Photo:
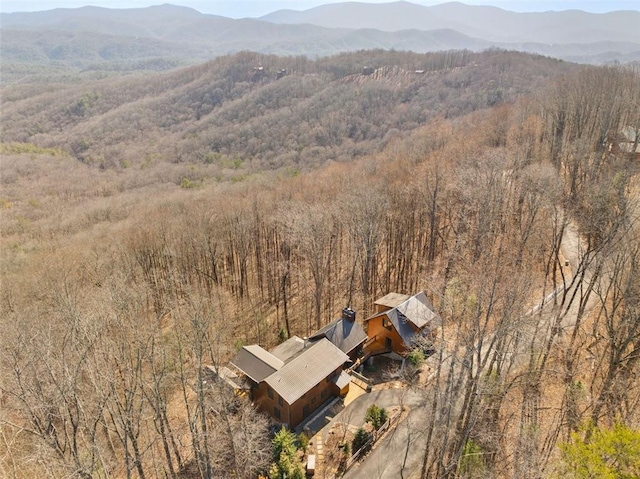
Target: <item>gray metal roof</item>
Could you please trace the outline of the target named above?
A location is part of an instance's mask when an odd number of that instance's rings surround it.
[[[232,364],[254,381],[258,383],[264,380],[265,378],[281,368],[285,363],[258,345],[249,345],[242,348],[230,362]]]
[[[326,339],[323,338],[311,344],[297,356],[266,378],[265,382],[281,396],[288,404],[292,404],[319,383],[324,380],[336,369],[349,360],[348,356]]]
[[[343,352],[348,354],[355,348],[366,340],[367,336],[360,324],[357,322],[342,318],[338,318],[309,337],[311,341],[325,337]]]
[[[435,312],[434,308],[423,292],[421,292],[411,297],[396,307],[396,309],[400,312],[419,329],[424,328],[427,324],[432,323],[430,327],[439,326],[440,324],[440,316]]]
[[[385,312],[389,318],[393,325],[405,344],[410,347],[414,341],[416,336],[416,332],[411,325],[409,320],[400,312],[396,308]]]
[[[304,340],[297,336],[293,336],[279,345],[275,348],[271,350],[271,354],[285,363],[297,354],[304,349]]]
[[[335,378],[333,382],[334,382],[339,389],[344,389],[342,388],[346,387],[349,383],[350,385],[351,377],[347,372],[343,371],[342,371],[339,376]]]
[[[410,298],[410,295],[402,294],[394,292],[391,292],[375,301],[374,304],[379,305],[386,306],[390,308],[394,308],[396,307]]]
[[[402,339],[406,346],[411,347],[418,337],[421,331],[426,331],[427,324],[432,329],[440,326],[442,322],[440,316],[436,313],[434,308],[424,293],[424,291],[410,297],[393,308],[374,315],[366,319],[366,321],[383,316],[387,316]]]

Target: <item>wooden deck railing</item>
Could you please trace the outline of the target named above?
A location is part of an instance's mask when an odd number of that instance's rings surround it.
[[[373,432],[369,440],[347,460],[344,472],[346,473],[353,465],[357,461],[366,454],[392,425],[400,419],[401,411],[397,411],[387,419],[387,421],[377,430]]]
[[[370,392],[373,383],[371,379],[367,378],[354,370],[348,372],[351,377],[351,380],[360,387],[368,392]]]

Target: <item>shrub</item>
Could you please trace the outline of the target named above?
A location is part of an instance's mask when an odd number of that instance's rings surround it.
[[[274,461],[269,471],[269,479],[304,479],[305,475],[303,466],[297,455],[296,439],[296,435],[283,427],[274,437],[272,441]]]
[[[420,349],[415,349],[411,351],[407,357],[408,363],[415,367],[419,367],[424,363],[425,359],[424,352]]]
[[[304,451],[307,447],[309,443],[309,437],[303,432],[298,435],[298,440],[299,448]]]
[[[355,452],[359,451],[368,442],[371,437],[370,433],[361,426],[357,431],[352,442],[352,450]],[[362,452],[367,452],[370,446],[364,451]]]
[[[475,477],[484,472],[483,451],[480,445],[471,439],[465,443],[465,444],[460,461],[460,471],[467,476]]]
[[[388,419],[388,414],[386,409],[384,408],[380,408],[380,425],[382,426]]]
[[[377,405],[373,404],[367,409],[365,417],[365,422],[369,422],[376,431],[387,421],[388,416],[387,412],[385,408],[379,408]]]
[[[288,336],[286,331],[284,328],[280,328],[279,332],[278,333],[278,342],[281,343],[287,340]]]
[[[296,444],[296,435],[292,432],[283,427],[275,435],[272,441],[274,460],[278,461],[283,453],[294,457],[297,449]]]
[[[351,456],[351,448],[349,443],[345,441],[343,448],[338,467],[338,472],[340,476],[346,472],[348,462]]]
[[[345,441],[343,449],[343,453],[345,457],[349,457],[351,453],[351,447],[349,443]]]

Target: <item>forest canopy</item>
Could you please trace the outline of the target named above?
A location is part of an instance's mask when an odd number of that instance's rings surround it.
[[[268,472],[273,462],[268,420],[212,382],[206,366],[221,366],[244,344],[276,345],[280,334],[306,336],[330,322],[346,304],[365,317],[373,311],[373,300],[389,292],[426,292],[443,318],[429,386],[421,389],[427,418],[421,477],[555,477],[576,453],[567,444],[598,442],[598,431],[624,427],[633,436],[639,429],[640,263],[638,160],[620,132],[640,130],[640,71],[627,66],[581,67],[537,56],[501,51],[426,54],[368,51],[316,60],[242,53],[174,72],[75,84],[3,86],[1,224],[2,274],[0,368],[0,472],[8,477],[222,477],[229,472],[248,479]]]

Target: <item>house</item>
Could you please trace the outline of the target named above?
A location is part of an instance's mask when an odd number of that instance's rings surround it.
[[[257,345],[244,346],[230,362],[247,378],[251,399],[258,408],[270,415],[279,422],[293,428],[297,426],[317,409],[330,399],[347,394],[351,378],[344,370],[345,363],[349,362],[349,357],[324,336],[313,342],[294,336],[281,344],[270,352]]]
[[[327,339],[349,357],[351,361],[355,362],[357,358],[362,356],[364,344],[367,339],[367,335],[362,327],[356,320],[356,312],[349,308],[342,309],[342,316],[327,325],[309,337],[309,341],[314,342],[322,338]]]
[[[606,140],[608,152],[620,157],[629,159],[640,160],[640,128],[628,126],[623,128],[616,134],[610,134]]]
[[[424,293],[424,291],[412,296],[396,293],[390,293],[374,302],[376,313],[365,320],[368,338],[365,348],[369,354],[375,354],[394,351],[399,354],[405,354],[424,341],[432,338],[435,329],[441,325],[441,319]]]

